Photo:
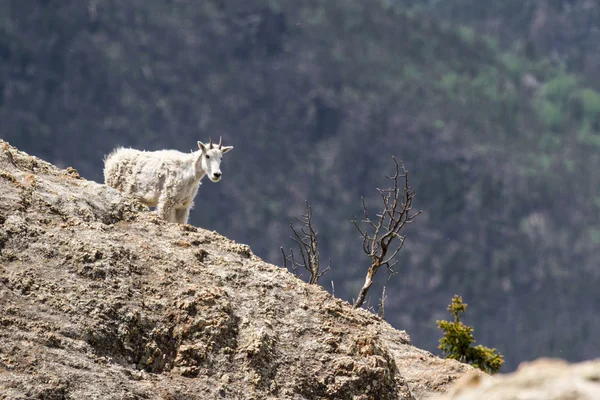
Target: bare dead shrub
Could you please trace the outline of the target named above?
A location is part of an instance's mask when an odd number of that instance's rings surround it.
[[[370,217],[363,197],[362,201],[364,218],[360,223],[355,216],[354,224],[360,233],[364,252],[369,256],[371,262],[366,275],[365,281],[352,307],[356,308],[361,307],[375,276],[380,267],[386,267],[390,274],[395,274],[394,266],[399,262],[395,258],[404,245],[406,237],[401,235],[401,231],[407,224],[411,224],[422,211],[412,213],[412,204],[416,193],[408,184],[408,173],[403,164],[392,157],[395,165],[395,173],[391,176],[385,176],[393,182],[393,187],[386,189],[377,189],[381,196],[383,204],[381,212],[377,214],[374,222]],[[403,185],[399,185],[400,178],[404,180]],[[385,294],[382,294],[382,303],[385,299]],[[364,229],[360,225],[367,225]]]
[[[296,276],[302,277],[298,273],[298,268],[303,268],[309,272],[309,284],[316,284],[321,276],[331,269],[331,260],[326,268],[321,271],[320,262],[320,257],[318,239],[318,234],[314,229],[312,223],[312,211],[308,201],[305,201],[306,213],[300,217],[294,218],[303,225],[298,232],[291,221],[290,226],[293,233],[292,239],[297,245],[301,261],[296,259],[293,249],[290,249],[290,254],[286,255],[282,246],[280,249],[283,256],[284,268],[288,268],[288,260],[292,271]]]

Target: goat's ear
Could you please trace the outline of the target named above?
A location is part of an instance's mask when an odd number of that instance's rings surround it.
[[[222,153],[224,154],[228,152],[233,149],[233,146],[223,146],[222,149]]]
[[[206,149],[206,145],[199,141],[197,143],[200,150],[203,150],[201,151],[206,152],[207,148]]]

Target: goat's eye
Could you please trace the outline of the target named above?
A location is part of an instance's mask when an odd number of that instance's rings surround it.
[[[210,156],[208,155],[206,155],[206,159],[210,159]]]

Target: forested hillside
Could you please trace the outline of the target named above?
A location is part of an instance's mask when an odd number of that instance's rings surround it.
[[[503,47],[537,58],[548,57],[553,63],[565,65],[569,70],[586,75],[595,86],[600,85],[600,3],[592,0],[548,0],[534,1],[506,0],[497,2],[473,0],[396,0],[398,4],[417,12],[437,16],[440,20],[463,24],[468,28],[472,28],[478,32],[489,34]]]
[[[173,148],[185,151],[195,148],[196,141],[222,135],[225,144],[235,146],[222,163],[223,179],[219,184],[203,182],[190,222],[250,245],[256,254],[281,266],[280,245],[290,246],[288,222],[310,201],[321,242],[322,259],[332,258],[332,270],[319,282],[329,290],[334,280],[336,296],[351,300],[361,286],[368,261],[351,220],[362,211],[361,195],[375,212],[378,200],[377,188],[387,183],[382,174],[392,172],[392,155],[404,161],[417,194],[414,206],[424,211],[410,228],[397,274],[387,286],[386,318],[398,329],[406,329],[416,345],[435,351],[440,334],[434,321],[446,317],[446,306],[454,293],[461,294],[470,307],[465,322],[473,325],[478,342],[498,349],[506,358],[505,371],[515,367],[519,361],[545,355],[577,360],[600,355],[600,295],[599,244],[600,94],[583,80],[539,56],[502,51],[495,41],[422,12],[407,12],[390,2],[246,0],[218,1],[154,0],[63,2],[48,0],[8,0],[0,3],[0,137],[22,150],[64,167],[73,166],[86,178],[102,182],[102,157],[118,144],[147,149]],[[380,286],[371,289],[371,306],[378,302]]]

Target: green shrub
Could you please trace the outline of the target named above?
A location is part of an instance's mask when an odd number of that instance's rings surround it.
[[[577,85],[577,80],[573,76],[565,74],[560,74],[547,82],[544,87],[544,94],[546,98],[558,103],[564,104]]]
[[[454,72],[448,72],[446,73],[445,73],[441,80],[441,85],[443,88],[449,92],[454,92],[457,87],[459,84],[460,77]]]
[[[501,57],[501,61],[506,68],[513,79],[517,80],[521,77],[523,69],[522,59],[516,55],[511,53],[504,53]]]
[[[593,131],[590,120],[586,118],[582,122],[577,132],[577,138],[580,143],[587,145],[596,147],[600,147],[600,135],[599,135]]]
[[[457,32],[460,38],[465,42],[469,44],[473,43],[475,38],[475,34],[473,29],[465,25],[460,25],[457,30]]]
[[[463,324],[460,320],[460,314],[466,312],[467,304],[463,303],[462,296],[455,295],[452,299],[452,303],[447,307],[455,321],[437,321],[438,328],[442,330],[443,336],[440,340],[440,345],[438,346],[443,352],[446,357],[457,360],[464,363],[468,363],[488,373],[496,373],[501,367],[504,361],[503,356],[494,348],[490,348],[480,345],[472,347],[471,344],[475,342],[473,334],[473,328]]]
[[[596,118],[600,112],[600,93],[592,89],[586,88],[581,90],[579,95],[581,99],[583,107],[586,117],[592,120]]]
[[[562,112],[560,106],[550,101],[543,99],[539,99],[535,105],[536,112],[539,118],[547,127],[552,128],[557,128],[562,124],[564,117]]]
[[[495,52],[498,50],[498,43],[496,39],[492,37],[488,36],[485,36],[483,40],[488,50]]]
[[[406,64],[404,67],[404,76],[409,79],[412,80],[419,80],[422,76],[422,70],[420,69],[416,66],[412,64]]]
[[[497,101],[499,97],[498,88],[499,73],[497,69],[492,67],[493,68],[487,68],[479,75],[472,81],[473,86],[477,88],[486,96],[493,101]]]

